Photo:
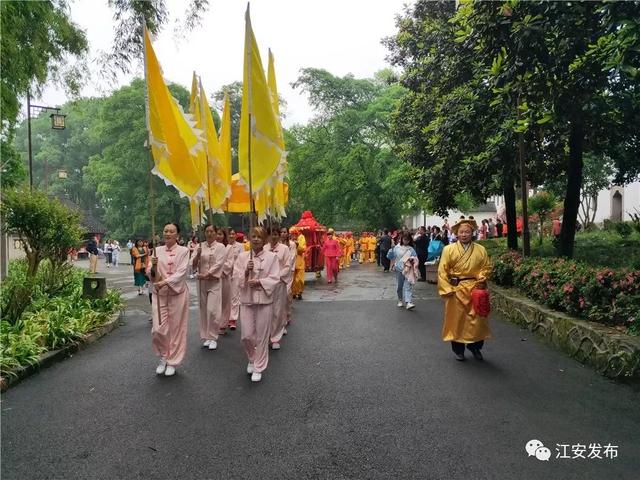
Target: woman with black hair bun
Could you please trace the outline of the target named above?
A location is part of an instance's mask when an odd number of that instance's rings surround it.
[[[164,245],[155,248],[151,260],[151,264],[147,266],[147,273],[153,284],[152,319],[152,347],[161,360],[156,370],[157,375],[174,376],[176,368],[183,360],[186,353],[189,304],[189,294],[186,280],[189,261],[189,251],[187,247],[178,245],[177,241],[180,230],[178,225],[174,223],[167,223],[163,228]]]

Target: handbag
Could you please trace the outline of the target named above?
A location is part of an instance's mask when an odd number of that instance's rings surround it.
[[[490,296],[489,290],[483,289],[474,288],[471,293],[471,301],[473,309],[479,316],[483,317],[487,317],[491,311]]]

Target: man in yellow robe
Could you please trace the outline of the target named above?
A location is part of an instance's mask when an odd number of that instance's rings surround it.
[[[346,258],[347,250],[346,245],[347,247],[347,242],[344,234],[338,234],[337,237],[341,250],[342,253],[339,259],[339,269],[341,270],[345,268],[346,268],[347,263]]]
[[[305,282],[305,266],[306,240],[303,234],[300,232],[296,239],[294,240],[296,244],[296,252],[295,267],[292,288],[292,294],[294,299],[302,300],[302,294],[304,290]],[[290,229],[291,236],[295,238],[296,230]]]
[[[360,264],[364,263],[367,259],[367,247],[368,243],[367,236],[367,232],[362,232],[360,237],[358,241],[360,247],[359,262]]]
[[[351,263],[354,252],[355,254],[354,240],[351,233],[347,233],[346,244],[346,268],[350,268]]]
[[[377,241],[377,239],[374,233],[370,233],[368,239],[368,259],[369,263],[374,263],[376,262],[375,253]]]
[[[442,335],[443,341],[450,341],[457,360],[465,361],[464,351],[466,346],[477,360],[483,360],[481,350],[485,339],[491,338],[491,331],[488,324],[487,318],[480,316],[474,311],[471,300],[471,292],[475,289],[486,289],[486,282],[490,275],[492,267],[488,254],[483,246],[472,241],[473,231],[477,230],[477,225],[474,220],[462,219],[451,228],[453,232],[457,237],[458,241],[445,247],[442,253],[438,269],[438,292],[445,302],[445,314]]]

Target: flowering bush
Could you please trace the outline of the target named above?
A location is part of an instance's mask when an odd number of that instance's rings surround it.
[[[560,258],[523,258],[518,252],[510,252],[500,256],[494,263],[493,280],[499,285],[515,287],[530,298],[547,306],[589,320],[613,326],[623,326],[628,328],[631,333],[640,334],[640,270],[597,268],[571,260]]]

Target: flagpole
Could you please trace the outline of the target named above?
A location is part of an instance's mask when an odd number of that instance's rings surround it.
[[[151,172],[154,164],[152,156],[151,143],[151,138],[149,114],[149,98],[147,72],[147,52],[145,34],[145,30],[146,26],[144,17],[141,17],[141,21],[143,38],[143,58],[144,66],[143,66],[145,81],[145,118],[147,133],[146,147],[147,147],[148,160],[150,161],[151,167],[149,171],[149,205],[151,217],[152,242],[154,242],[156,234],[155,223],[155,202],[153,184],[152,174]]]
[[[247,92],[248,122],[248,160],[249,178],[250,210],[250,231],[249,233],[251,236],[255,225],[254,221],[255,209],[253,196],[252,173],[251,139],[252,98],[251,83],[251,67],[252,45],[251,39],[248,33],[251,27],[250,16],[250,5],[248,2],[247,7],[245,33],[245,42],[247,45],[247,58],[245,58],[245,62],[247,62],[247,86],[246,84]],[[250,258],[253,258],[253,250],[251,247],[250,252]]]
[[[205,162],[207,182],[207,196],[205,206],[208,202],[209,207],[207,213],[208,220],[211,225],[213,225],[211,198],[210,187],[210,180],[208,143],[206,119],[207,117],[204,110],[205,103],[203,96],[203,90],[200,77],[198,77],[199,94],[200,102],[200,121],[203,129],[206,147],[205,150]]]
[[[149,97],[147,73],[147,56],[145,32],[146,24],[144,17],[141,17],[143,40],[143,53],[144,65],[145,87],[145,117],[147,132],[147,136],[148,158],[153,166],[154,163],[152,157],[151,136],[149,113]],[[155,203],[152,174],[150,169],[149,174],[149,195],[151,219],[151,228],[152,230],[151,245],[153,245],[153,256],[157,259],[157,246],[155,242],[156,233],[155,224]],[[151,296],[155,297],[158,320],[160,326],[162,317],[160,300],[158,295],[155,293]],[[153,283],[160,281],[162,277],[156,277],[158,272],[152,262],[151,273],[153,279]]]

